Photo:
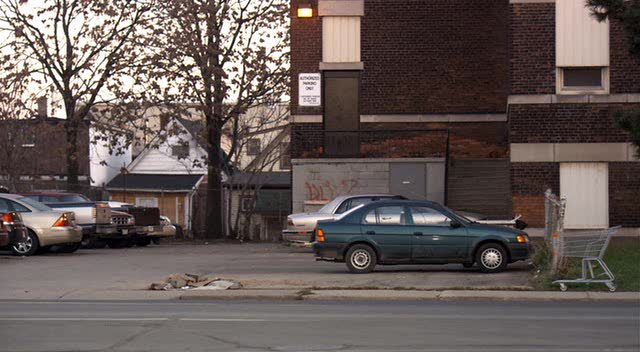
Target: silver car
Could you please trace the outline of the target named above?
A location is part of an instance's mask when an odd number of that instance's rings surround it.
[[[23,196],[12,194],[0,194],[0,212],[18,212],[22,216],[24,225],[28,231],[26,241],[11,246],[12,252],[16,255],[21,255],[26,256],[35,254],[40,249],[44,249],[55,245],[61,247],[59,251],[69,253],[77,250],[80,246],[82,239],[82,228],[75,223],[75,216],[73,212],[56,211],[43,204]]]
[[[310,243],[313,231],[318,221],[323,220],[330,220],[343,213],[359,205],[364,204],[383,199],[406,199],[400,195],[382,194],[363,194],[361,195],[354,195],[340,196],[334,199],[315,212],[291,214],[287,218],[287,227],[283,231],[283,238],[285,241],[301,243]]]

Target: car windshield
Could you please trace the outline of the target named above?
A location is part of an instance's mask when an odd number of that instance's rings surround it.
[[[465,223],[471,223],[475,222],[471,220],[457,212],[443,205],[442,206],[442,207],[451,213],[454,214],[461,220]]]
[[[337,207],[339,204],[343,199],[341,198],[337,198],[326,204],[316,212],[320,213],[329,214],[333,214],[333,212]]]
[[[16,199],[18,201],[28,205],[33,208],[39,211],[52,211],[52,209],[44,204],[43,204],[32,199],[27,197],[21,197]]]

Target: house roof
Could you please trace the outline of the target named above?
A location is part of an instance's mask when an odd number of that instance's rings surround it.
[[[240,172],[236,172],[231,177],[227,183],[227,185],[234,186],[245,186],[243,185],[257,186],[263,188],[291,188],[291,176],[290,172],[260,172],[256,173]]]
[[[195,187],[203,176],[204,175],[172,175],[150,174],[120,174],[107,184],[107,189],[112,190],[118,190],[122,189],[135,190],[180,191],[190,191]]]

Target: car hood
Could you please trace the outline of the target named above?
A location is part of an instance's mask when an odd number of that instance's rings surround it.
[[[482,224],[476,223],[472,223],[467,227],[473,230],[485,231],[490,232],[499,232],[504,234],[515,235],[526,235],[526,232],[512,227],[493,225]]]

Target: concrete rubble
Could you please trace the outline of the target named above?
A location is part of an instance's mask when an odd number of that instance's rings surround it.
[[[224,280],[211,275],[200,275],[187,273],[183,274],[174,273],[166,277],[164,281],[159,283],[153,283],[149,286],[149,290],[160,291],[166,291],[179,289],[182,290],[235,290],[240,289],[244,286],[239,282],[228,280]]]

